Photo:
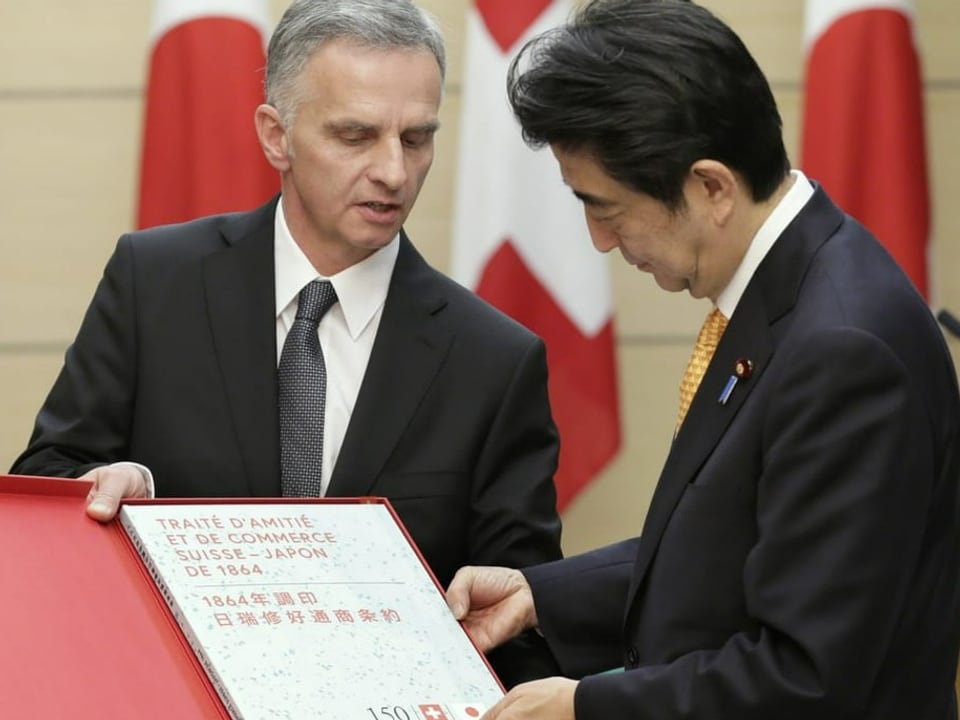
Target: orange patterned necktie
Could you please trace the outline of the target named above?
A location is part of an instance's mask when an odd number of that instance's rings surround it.
[[[678,433],[689,408],[728,322],[726,317],[715,307],[708,315],[701,328],[693,351],[680,384],[680,404],[676,429]]]

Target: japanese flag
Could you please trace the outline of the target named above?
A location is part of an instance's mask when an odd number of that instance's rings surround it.
[[[487,709],[490,708],[474,703],[472,704],[469,703],[465,704],[451,704],[447,706],[452,715],[450,720],[479,720]]]
[[[929,207],[921,71],[913,31],[913,3],[909,0],[807,0],[805,23],[807,59],[801,166],[810,177],[819,181],[838,204],[868,227],[893,255],[923,295],[928,296],[928,261]]]
[[[267,163],[257,141],[253,119],[256,106],[263,102],[264,40],[269,31],[265,0],[154,0],[150,60],[146,94],[137,226],[142,227],[187,220],[201,215],[256,207],[279,190],[279,175]]]
[[[602,469],[619,450],[620,438],[611,288],[607,259],[592,247],[579,204],[562,182],[556,162],[549,150],[534,152],[525,146],[504,92],[508,64],[526,39],[566,20],[574,4],[568,0],[474,0],[468,11],[452,272],[458,280],[541,336],[546,342],[551,404],[562,440],[557,480],[558,504],[561,511]]]

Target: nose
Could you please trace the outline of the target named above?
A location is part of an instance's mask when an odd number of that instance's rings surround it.
[[[607,253],[619,246],[619,238],[617,234],[603,224],[592,220],[587,213],[586,218],[588,230],[594,247],[601,253]]]
[[[407,176],[403,146],[400,138],[385,138],[376,148],[374,157],[371,163],[369,174],[372,180],[383,185],[391,190],[399,190],[405,182]]]

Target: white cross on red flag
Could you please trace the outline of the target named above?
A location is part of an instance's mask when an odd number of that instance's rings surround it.
[[[614,456],[621,446],[611,288],[607,259],[592,247],[579,203],[562,182],[557,164],[549,150],[533,151],[525,146],[504,92],[508,64],[527,38],[566,21],[574,4],[568,0],[474,0],[468,11],[452,271],[458,280],[541,336],[547,347],[550,400],[562,441],[557,479],[558,506],[562,511]]]
[[[447,716],[440,705],[434,704],[429,704],[427,705],[419,705],[419,709],[424,718],[431,720],[448,720]]]

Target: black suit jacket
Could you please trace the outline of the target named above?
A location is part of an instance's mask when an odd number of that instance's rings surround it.
[[[125,459],[143,463],[153,471],[159,497],[276,496],[280,495],[273,243],[275,200],[254,212],[216,216],[121,237],[61,372],[37,418],[30,444],[13,466],[14,473],[76,476],[97,465]],[[384,496],[390,499],[442,585],[464,564],[522,565],[560,557],[558,520],[552,477],[557,464],[558,440],[548,404],[544,345],[534,335],[428,265],[403,235],[375,343],[329,488],[329,496]]]
[[[958,429],[960,409],[954,368],[936,323],[910,283],[874,239],[818,190],[761,263],[736,309],[665,464],[640,538],[528,571],[543,632],[566,674],[577,677],[622,663],[627,672],[585,677],[576,692],[576,719],[713,720],[943,720],[956,717],[953,682],[960,634],[958,598]],[[725,405],[718,400],[740,357],[753,360],[753,375],[737,384]]]

